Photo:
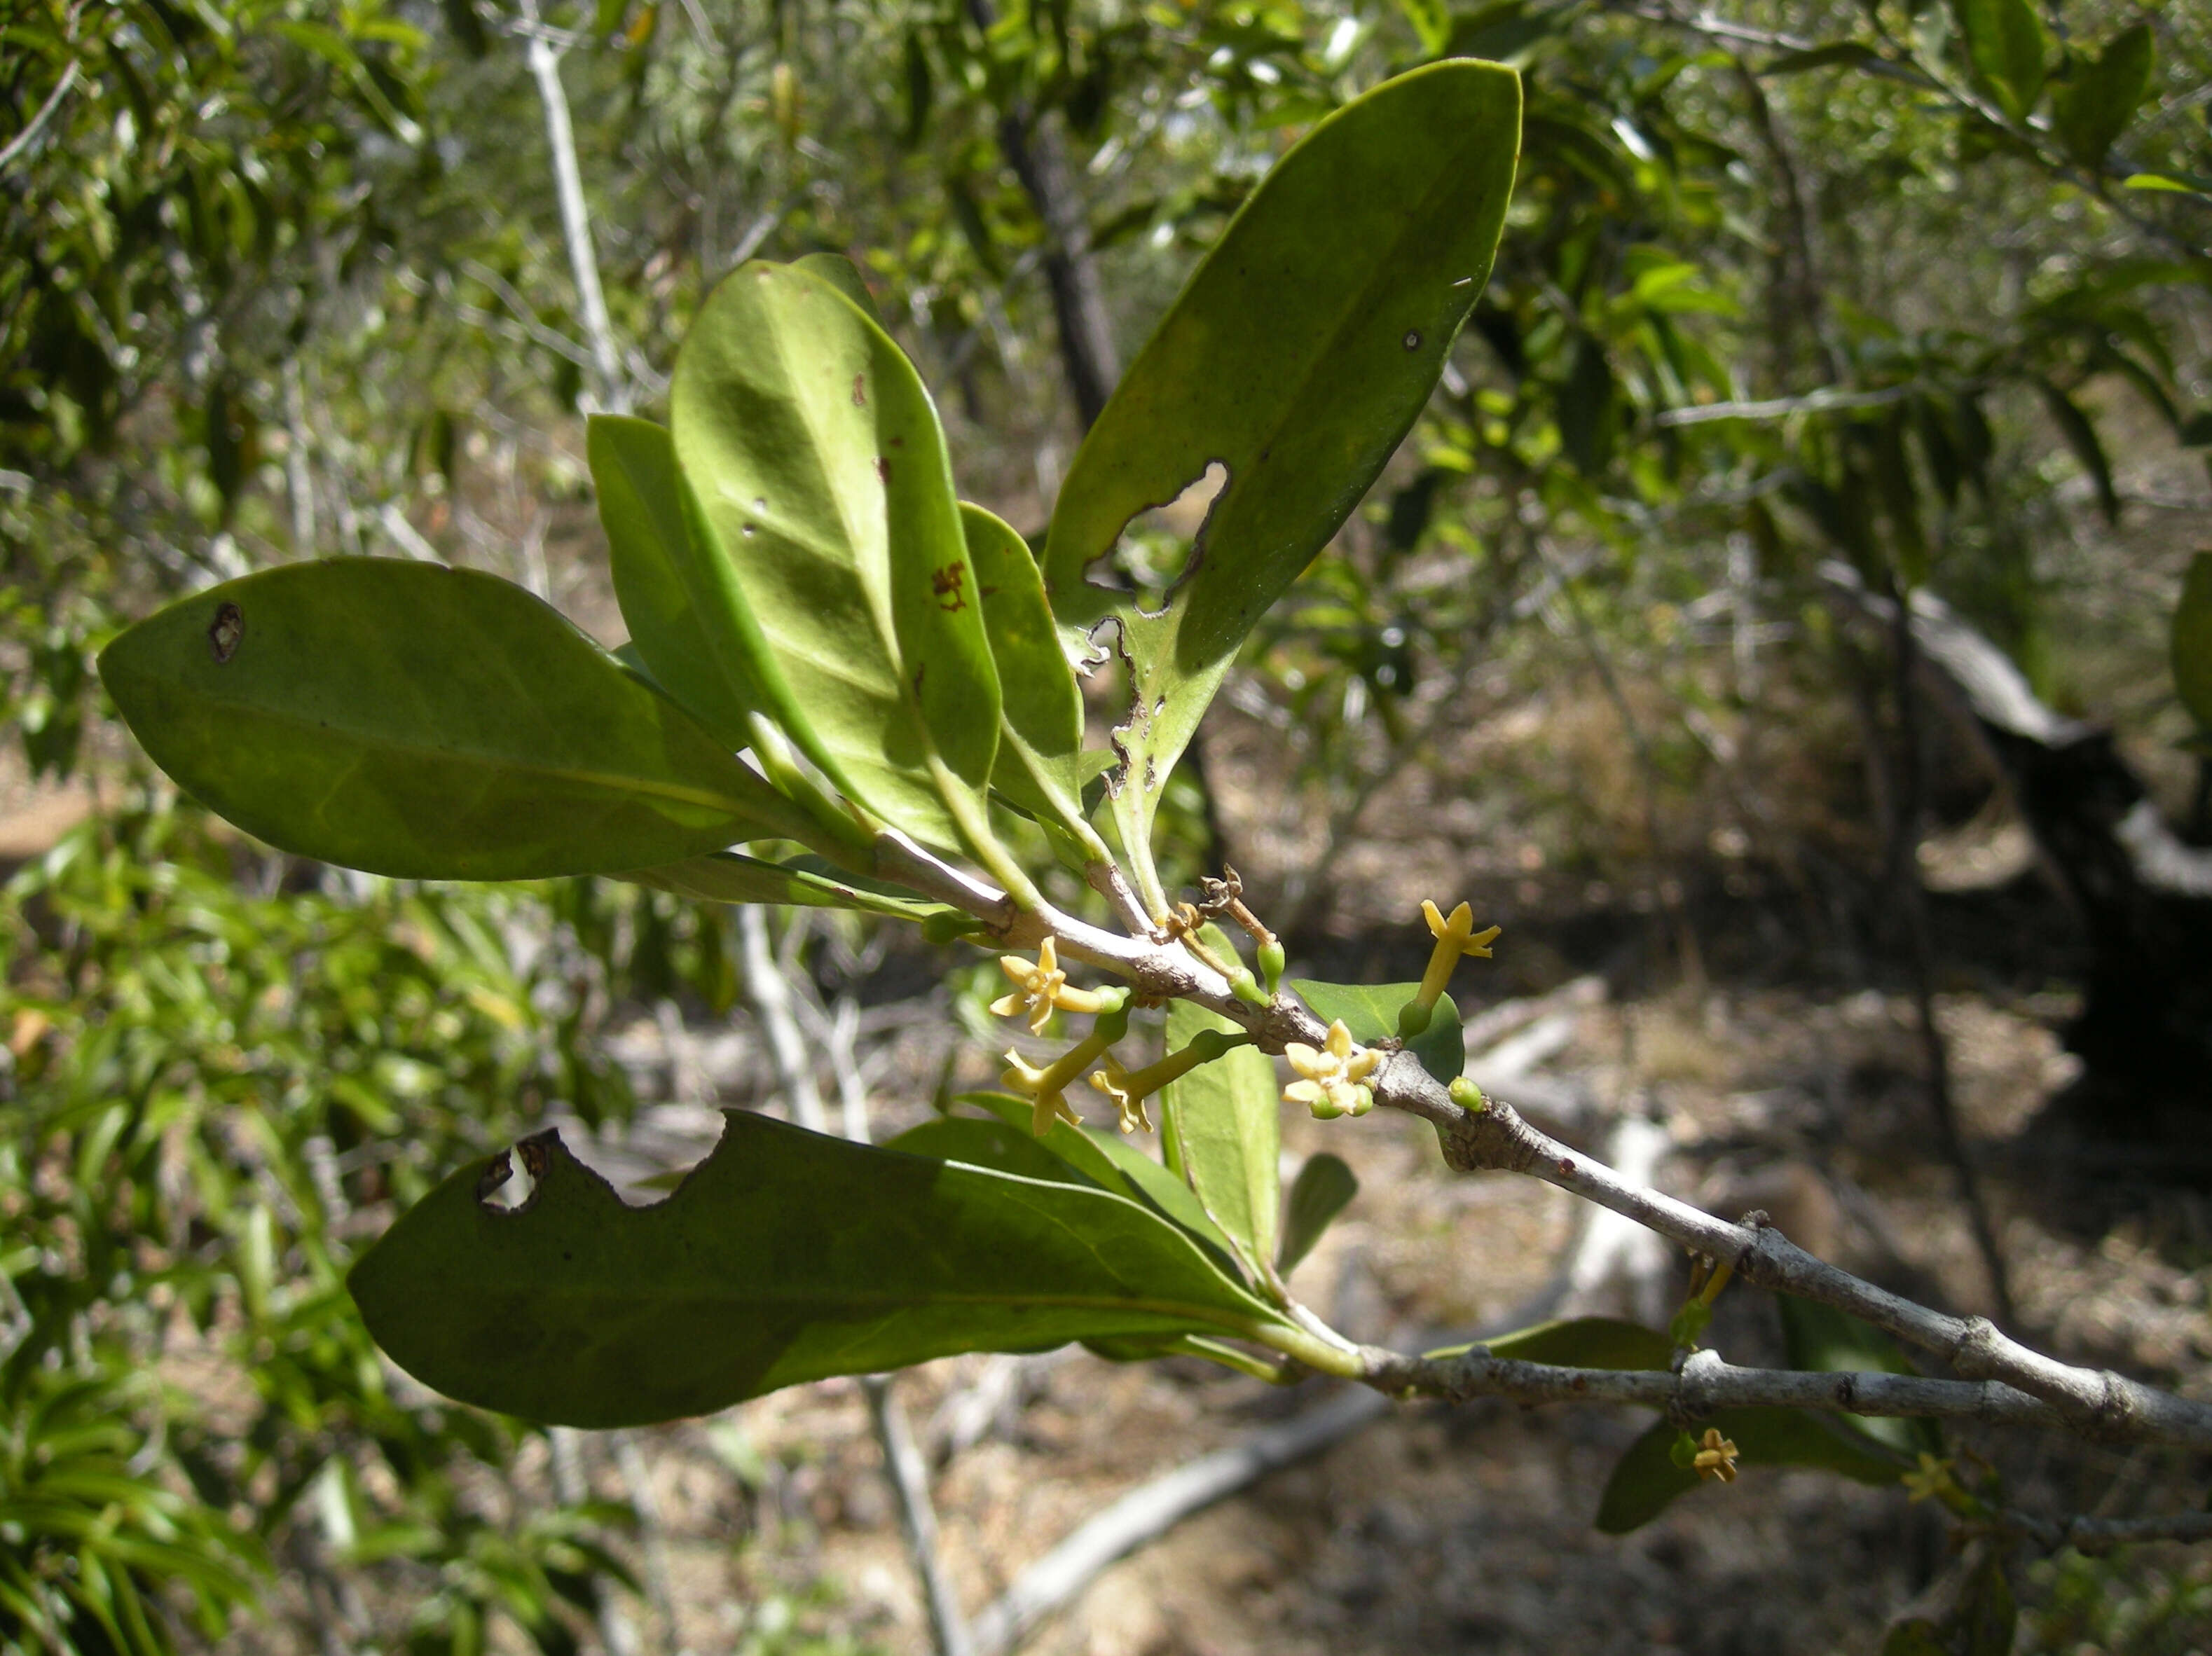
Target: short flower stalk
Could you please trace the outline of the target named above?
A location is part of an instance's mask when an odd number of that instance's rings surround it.
[[[1497,925],[1475,932],[1471,907],[1462,901],[1446,918],[1432,900],[1424,899],[1421,912],[1435,939],[1431,958],[1415,997],[1401,1008],[1398,1017],[1399,1034],[1409,1039],[1424,1033],[1429,1026],[1436,1004],[1446,988],[1461,957],[1491,958],[1490,945],[1502,932]]]
[[[1001,1083],[1010,1090],[1033,1101],[1032,1133],[1043,1138],[1057,1119],[1079,1127],[1082,1119],[1065,1100],[1064,1091],[1127,1034],[1128,1015],[1125,1007],[1101,1015],[1091,1034],[1042,1070],[1030,1065],[1012,1048],[1004,1054],[1010,1067],[1001,1074]]]
[[[1153,1130],[1144,1101],[1195,1068],[1249,1040],[1249,1036],[1214,1030],[1201,1031],[1182,1049],[1138,1071],[1127,1071],[1110,1052],[1104,1056],[1102,1071],[1091,1073],[1089,1083],[1115,1102],[1119,1116],[1119,1128],[1124,1133]]]

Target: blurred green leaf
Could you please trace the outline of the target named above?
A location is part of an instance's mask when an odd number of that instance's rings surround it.
[[[2046,45],[2045,32],[2033,0],[1953,0],[1953,10],[1965,42],[1968,60],[1977,79],[1995,93],[2006,114],[2015,122],[2024,121],[2035,106],[2045,83]]]
[[[2155,53],[2149,26],[2138,22],[2119,31],[2095,58],[2079,64],[2071,80],[2053,88],[2052,122],[2069,154],[2084,167],[2096,172],[2150,91]]]
[[[2118,523],[2121,510],[2110,463],[2095,425],[2071,396],[2048,377],[2037,376],[2034,381],[2050,414],[2067,445],[2092,481],[2100,512],[2108,524]]]
[[[750,838],[811,838],[811,823],[668,701],[641,684],[552,610],[515,585],[478,573],[399,561],[346,559],[285,566],[204,591],[129,628],[100,655],[100,676],[136,736],[168,774],[244,828],[291,852],[376,872],[421,877],[506,879],[628,869],[665,863]]]
[[[2171,646],[2171,660],[2177,693],[2201,733],[2212,733],[2212,551],[2198,551],[2193,557],[2185,577],[2183,591],[2173,617]]]
[[[1813,1372],[1872,1372],[1910,1375],[1918,1374],[1897,1344],[1883,1332],[1838,1309],[1791,1295],[1775,1295],[1791,1368]],[[1922,1418],[1840,1416],[1855,1429],[1905,1454],[1943,1453],[1943,1436],[1937,1422]]]
[[[353,1271],[349,1283],[372,1333],[404,1369],[447,1396],[535,1419],[600,1427],[697,1416],[805,1379],[882,1371],[963,1350],[1038,1350],[1085,1338],[1194,1331],[1247,1336],[1274,1314],[1212,1266],[1189,1238],[1146,1208],[1118,1196],[857,1145],[733,1111],[714,1153],[664,1203],[632,1210],[549,1133],[524,1142],[532,1195],[513,1211],[487,1205],[478,1192],[505,1172],[489,1158],[463,1168],[402,1217]]]
[[[672,391],[673,442],[694,512],[684,581],[719,664],[758,696],[797,743],[847,796],[930,845],[973,849],[988,835],[983,797],[998,744],[1000,695],[935,409],[904,354],[835,285],[795,268],[755,261],[725,280],[707,300],[681,349]]]

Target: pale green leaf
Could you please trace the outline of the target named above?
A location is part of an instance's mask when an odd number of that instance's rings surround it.
[[[1322,1151],[1306,1159],[1291,1190],[1276,1264],[1279,1275],[1287,1277],[1358,1191],[1358,1180],[1343,1159]]]
[[[1197,1197],[1257,1282],[1266,1283],[1273,1266],[1279,1216],[1279,1091],[1272,1060],[1249,1045],[1234,1047],[1219,1059],[1199,1065],[1165,1088],[1160,1096],[1163,1134],[1173,1139],[1176,1162]],[[1203,1030],[1238,1031],[1231,1021],[1187,1001],[1176,1001],[1168,1008],[1168,1049],[1178,1051]]]

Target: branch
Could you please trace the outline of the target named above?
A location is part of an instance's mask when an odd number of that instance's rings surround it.
[[[80,64],[73,58],[52,92],[30,120],[0,152],[0,171],[3,171],[38,140],[81,76]]]
[[[2069,1547],[2085,1554],[2100,1555],[2122,1546],[2156,1541],[2193,1543],[2212,1540],[2212,1512],[2197,1511],[2127,1519],[2100,1519],[2080,1516],[2057,1521],[2008,1507],[2000,1514],[2000,1526],[2026,1534],[2050,1551]]]

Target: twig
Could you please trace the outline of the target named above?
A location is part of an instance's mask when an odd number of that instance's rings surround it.
[[[924,1594],[936,1656],[976,1656],[978,1647],[959,1609],[957,1597],[943,1562],[935,1512],[928,1494],[928,1470],[913,1437],[908,1417],[893,1393],[890,1376],[872,1375],[861,1381],[889,1478],[898,1498],[902,1528]]]
[[[2100,1555],[2122,1546],[2154,1541],[2198,1542],[2212,1540],[2212,1512],[2196,1511],[2125,1519],[2105,1519],[2086,1516],[2056,1520],[2008,1508],[2000,1515],[2001,1526],[2026,1534],[2050,1551],[2069,1547],[2086,1554]]]
[[[1786,419],[1798,414],[1889,406],[1922,393],[1923,388],[1914,384],[1865,391],[1823,390],[1796,397],[1686,406],[1663,409],[1653,418],[1655,426],[1679,428],[1733,419],[1763,421]]]
[[[596,389],[602,407],[614,412],[628,412],[630,403],[601,283],[583,190],[569,107],[560,75],[561,52],[539,22],[536,0],[525,0],[523,25],[518,29],[526,36],[526,58],[543,105],[564,234],[584,324],[590,338],[599,384]]]
[[[4,148],[0,148],[0,171],[4,171],[40,136],[82,76],[79,62],[72,58],[58,83],[30,120]]]

